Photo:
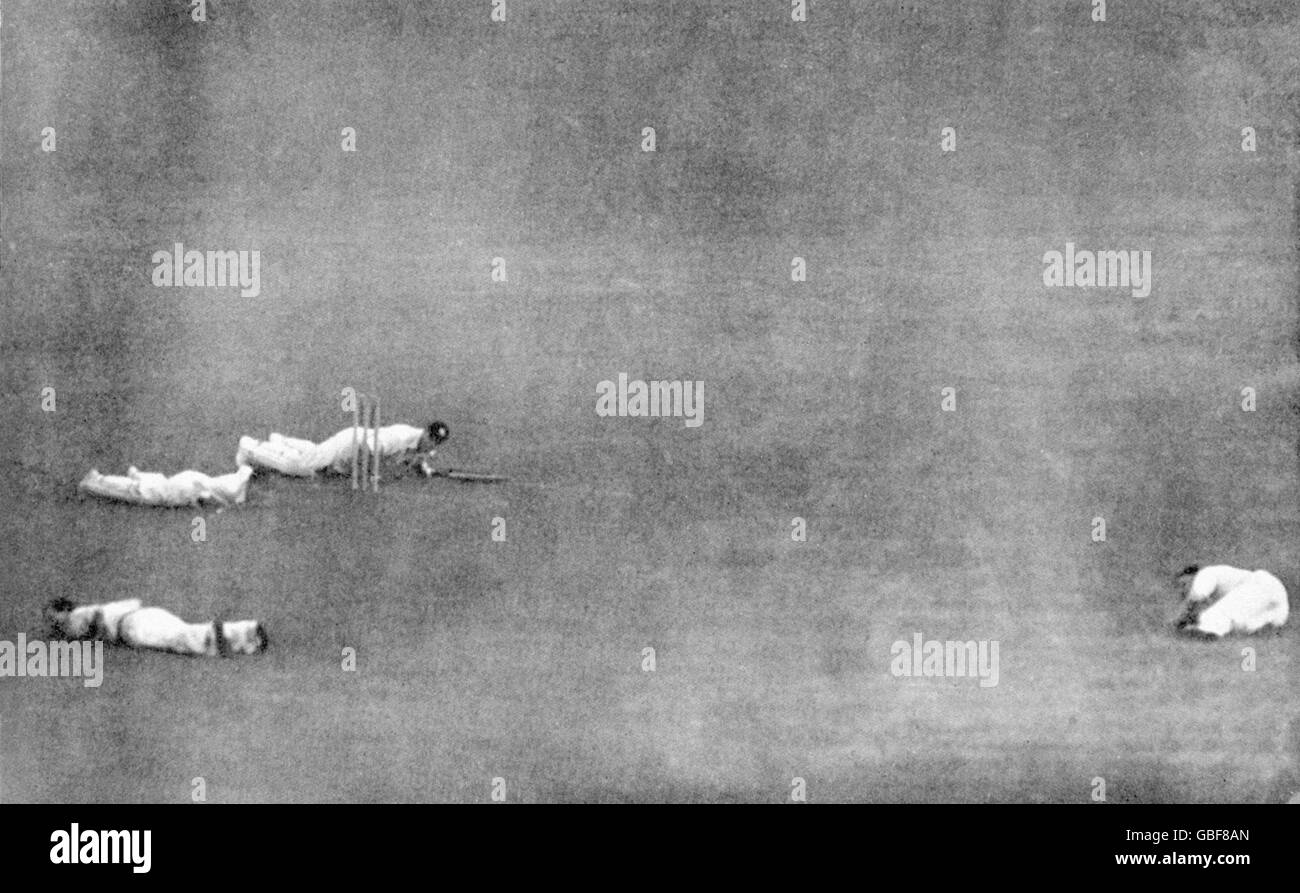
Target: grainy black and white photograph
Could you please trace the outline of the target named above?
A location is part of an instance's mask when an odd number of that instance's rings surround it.
[[[4,438],[0,639],[0,804],[729,803],[1300,804],[1300,638],[1287,599],[1300,585],[1300,5],[1281,0],[5,0],[0,8],[0,273]]]

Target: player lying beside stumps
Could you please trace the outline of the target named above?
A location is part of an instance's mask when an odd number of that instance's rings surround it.
[[[111,644],[197,656],[224,656],[259,653],[267,648],[268,641],[263,625],[253,620],[188,623],[165,609],[154,607],[144,608],[139,598],[79,606],[64,597],[53,601],[45,608],[46,618],[56,635],[69,639],[98,639]]]
[[[1178,585],[1185,595],[1183,612],[1177,623],[1178,630],[1190,634],[1217,638],[1233,633],[1255,633],[1268,627],[1280,628],[1287,622],[1289,611],[1288,598],[1283,584],[1273,575],[1263,570],[1249,571],[1225,565],[1202,567],[1191,565],[1183,570],[1178,578]]]
[[[204,503],[213,503],[224,508],[232,503],[241,505],[246,501],[249,483],[253,471],[252,467],[244,464],[235,472],[213,477],[191,469],[171,476],[158,473],[141,472],[132,465],[126,475],[104,475],[93,468],[79,484],[79,492],[119,501],[142,505],[173,507],[197,506]]]
[[[375,429],[351,426],[342,430],[319,444],[310,441],[272,433],[264,442],[248,436],[241,437],[236,460],[239,464],[246,463],[292,476],[311,477],[321,470],[345,475],[351,472],[354,447],[358,445],[367,450],[375,448]],[[440,421],[435,421],[423,428],[400,423],[378,428],[378,455],[383,458],[399,458],[409,465],[417,467],[427,475],[433,474],[429,462],[436,453],[436,448],[449,437],[448,427]]]

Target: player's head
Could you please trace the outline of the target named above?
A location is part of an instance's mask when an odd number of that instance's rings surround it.
[[[1199,565],[1191,564],[1181,570],[1174,579],[1174,589],[1179,599],[1187,599],[1190,591],[1193,580],[1200,569]]]
[[[67,635],[67,627],[71,617],[71,612],[78,606],[71,599],[64,597],[59,597],[49,601],[44,610],[45,619],[53,634],[59,636]]]
[[[77,607],[76,603],[67,597],[57,597],[50,601],[45,608],[45,615],[47,619],[52,620],[60,618],[65,618],[73,609]]]
[[[448,439],[450,434],[448,426],[444,423],[440,421],[432,421],[426,428],[425,435],[431,447],[436,447]]]
[[[47,614],[52,613],[63,613],[71,611],[76,607],[76,603],[67,597],[59,597],[52,600],[47,604],[46,609]]]

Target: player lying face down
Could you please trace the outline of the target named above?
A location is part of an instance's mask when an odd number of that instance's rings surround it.
[[[65,597],[50,602],[45,611],[46,619],[56,637],[71,639],[96,639],[125,646],[195,656],[224,656],[259,653],[268,647],[268,639],[263,624],[253,620],[188,623],[163,608],[143,607],[141,599],[129,599],[97,604],[78,605]]]
[[[183,507],[210,504],[226,507],[231,504],[242,505],[246,500],[253,469],[244,464],[235,472],[224,475],[212,476],[193,470],[184,471],[170,476],[159,473],[143,472],[132,466],[126,475],[103,475],[93,468],[78,486],[79,492],[114,500],[144,505],[170,507]]]
[[[240,439],[236,460],[238,464],[247,463],[287,475],[309,477],[324,471],[340,474],[350,474],[354,447],[363,443],[366,449],[376,449],[376,429],[351,426],[338,432],[320,443],[290,437],[274,432],[264,442],[247,436]],[[428,474],[429,464],[439,445],[449,438],[449,429],[444,422],[434,421],[423,427],[400,424],[384,426],[377,429],[377,451],[381,457],[399,460]]]
[[[1288,598],[1284,586],[1275,576],[1263,570],[1249,571],[1225,565],[1202,567],[1193,565],[1184,569],[1177,578],[1177,584],[1184,600],[1182,613],[1177,622],[1177,630],[1190,634],[1217,638],[1233,633],[1255,633],[1266,628],[1279,628],[1287,622],[1289,611]]]

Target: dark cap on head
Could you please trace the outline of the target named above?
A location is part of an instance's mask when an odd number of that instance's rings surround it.
[[[1178,577],[1187,576],[1193,576],[1198,573],[1200,569],[1199,565],[1194,564],[1186,566],[1180,573]]]
[[[449,438],[449,430],[446,424],[440,421],[432,421],[427,428],[427,434],[432,439],[435,444],[440,444]]]

